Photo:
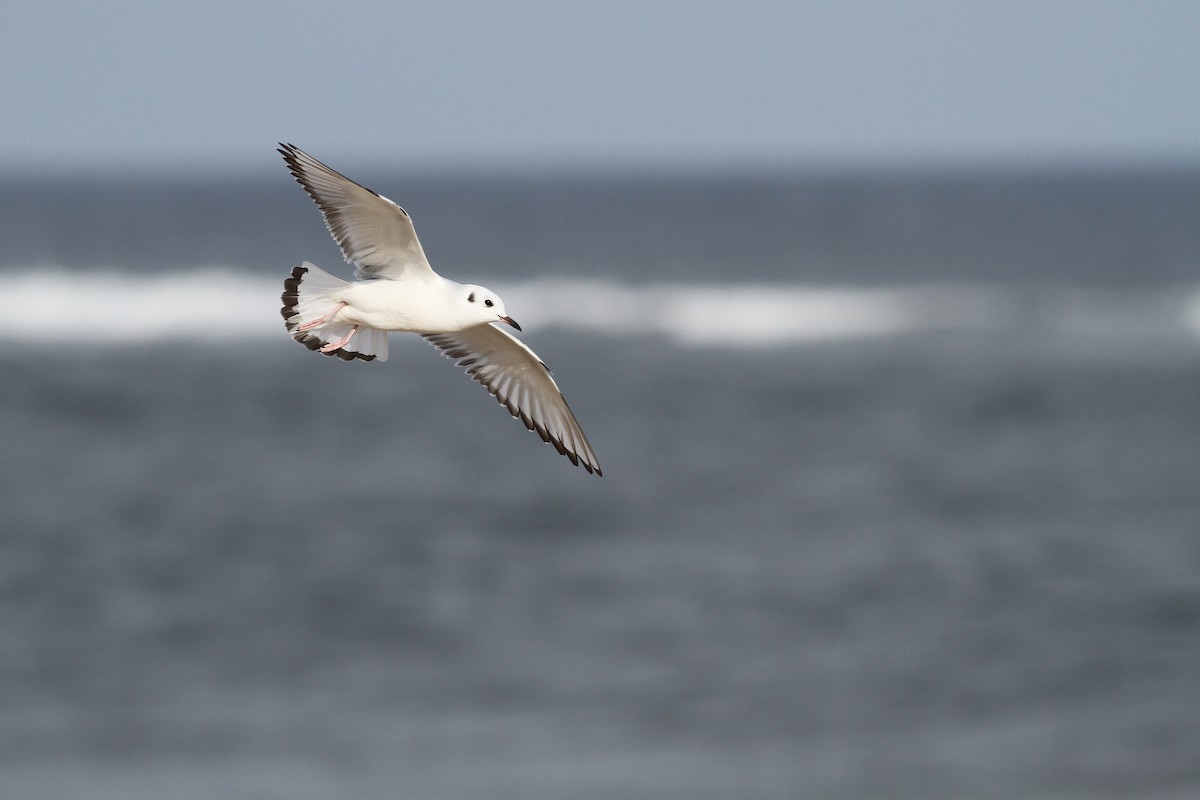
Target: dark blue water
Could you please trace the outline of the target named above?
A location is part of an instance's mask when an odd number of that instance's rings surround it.
[[[0,795],[6,798],[533,798],[1190,797],[1200,788],[1200,341],[1192,333],[1135,335],[1017,325],[1000,331],[940,331],[775,347],[696,347],[657,337],[547,331],[535,338],[598,451],[606,476],[589,477],[539,441],[421,342],[396,338],[387,364],[343,364],[280,340],[58,345],[4,342],[0,360]],[[1194,175],[918,179],[445,181],[366,181],[409,207],[433,262],[452,276],[606,275],[628,281],[792,282],[870,286],[950,280],[1018,287],[1073,286],[1112,294],[1196,289],[1200,182]],[[284,180],[238,187],[22,185],[2,197],[3,271],[116,268],[137,276],[216,263],[281,277],[301,257],[336,266],[333,247],[303,194]]]

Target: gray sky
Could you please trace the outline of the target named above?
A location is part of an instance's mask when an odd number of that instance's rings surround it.
[[[9,0],[0,39],[0,170],[118,168],[275,169],[274,142],[290,140],[337,164],[371,160],[417,169],[462,165],[506,169],[533,166],[736,166],[1184,160],[1200,164],[1200,2],[1016,0],[662,2],[658,0],[471,2],[467,0],[227,2]]]

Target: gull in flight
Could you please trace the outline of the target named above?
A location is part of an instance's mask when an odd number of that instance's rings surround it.
[[[419,242],[409,215],[397,204],[338,173],[291,144],[280,144],[279,150],[294,177],[315,202],[347,262],[356,266],[355,281],[346,282],[305,261],[284,283],[281,314],[292,337],[310,349],[346,360],[386,360],[388,331],[418,333],[484,387],[517,418],[570,461],[597,475],[602,474],[594,451],[545,364],[519,339],[496,325],[500,323],[522,330],[507,313],[501,298],[486,288],[445,279],[433,271]]]

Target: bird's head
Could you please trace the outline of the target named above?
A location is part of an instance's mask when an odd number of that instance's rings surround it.
[[[463,287],[463,301],[465,313],[470,318],[482,323],[504,322],[520,332],[521,328],[506,312],[503,301],[493,292],[483,287],[475,285],[468,285]]]

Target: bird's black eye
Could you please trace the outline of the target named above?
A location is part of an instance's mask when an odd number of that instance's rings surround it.
[[[492,300],[490,299],[485,299],[484,303],[486,307],[492,307],[494,304]]]
[[[468,298],[468,302],[473,303],[475,302],[475,296],[474,292],[473,292],[469,294]]]

